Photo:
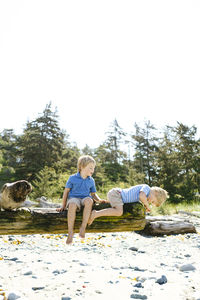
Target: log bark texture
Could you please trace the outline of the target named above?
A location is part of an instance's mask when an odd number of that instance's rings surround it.
[[[194,225],[192,223],[185,221],[178,220],[175,218],[167,218],[161,217],[160,219],[155,217],[146,217],[146,223],[145,228],[139,233],[143,233],[148,235],[157,236],[166,235],[177,234],[192,233],[196,233],[196,229]]]
[[[61,213],[56,211],[56,208],[21,208],[14,211],[0,211],[0,235],[19,234],[26,234],[63,233],[67,233],[67,211],[61,212]],[[123,216],[117,217],[102,217],[95,220],[92,225],[87,227],[87,232],[108,232],[127,231],[131,231],[142,230],[145,226],[146,223],[145,218],[145,214],[143,206],[139,203],[134,203],[130,204],[124,205],[124,212]],[[75,232],[78,232],[81,224],[82,218],[82,211],[77,212],[75,224]],[[94,208],[97,210],[105,208],[110,206],[107,204],[94,205]]]
[[[95,220],[92,225],[87,227],[87,232],[105,232],[136,231],[141,234],[155,236],[190,233],[196,233],[196,228],[192,223],[171,217],[155,217],[145,216],[145,212],[143,207],[140,203],[124,204],[124,212],[123,216],[117,217],[102,217]],[[57,213],[56,208],[20,208],[20,209],[9,211],[0,211],[0,235],[19,234],[29,234],[60,233],[67,233],[67,211]],[[82,221],[82,211],[77,212],[75,224],[75,232],[78,232]],[[98,210],[109,207],[109,204],[94,205],[94,209]]]

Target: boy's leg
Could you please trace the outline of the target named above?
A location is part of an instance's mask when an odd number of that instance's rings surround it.
[[[88,225],[91,225],[96,218],[104,216],[121,216],[123,213],[123,205],[120,205],[115,207],[103,209],[98,211],[94,210],[92,212],[88,221]]]
[[[68,237],[66,243],[68,244],[72,243],[73,237],[74,224],[76,216],[77,205],[74,203],[69,203],[68,208],[68,213],[67,217],[68,223]]]
[[[83,214],[82,224],[81,225],[79,235],[81,238],[85,238],[85,230],[91,213],[93,202],[93,200],[89,197],[85,199],[83,205],[84,205]]]

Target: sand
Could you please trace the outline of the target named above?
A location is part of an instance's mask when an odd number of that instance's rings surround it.
[[[200,227],[197,226],[198,233],[193,234],[175,235],[159,237],[144,236],[134,232],[106,233],[87,233],[84,241],[75,233],[73,245],[66,245],[66,235],[59,234],[31,235],[8,235],[0,236],[0,243],[1,247],[0,256],[0,299],[38,300],[43,299],[53,300],[86,299],[141,299],[194,300],[200,299]]]

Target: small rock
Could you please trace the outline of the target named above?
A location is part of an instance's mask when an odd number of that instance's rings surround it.
[[[138,248],[134,247],[130,247],[129,250],[134,251],[138,251]]]
[[[148,279],[145,277],[136,277],[136,280],[139,282],[143,283]]]
[[[16,257],[14,257],[8,260],[12,261],[17,261],[19,259]]]
[[[103,293],[99,290],[95,290],[95,291],[97,294],[101,294]]]
[[[187,257],[191,257],[191,255],[190,254],[186,254],[183,256]]]
[[[167,283],[167,279],[165,275],[162,275],[161,278],[157,279],[156,282],[157,283],[159,283],[161,285]]]
[[[88,266],[88,264],[86,263],[80,263],[80,266]]]
[[[54,270],[52,273],[56,275],[62,273],[58,270]]]
[[[23,274],[24,275],[32,275],[32,271],[28,271]]]
[[[134,287],[141,288],[143,288],[142,284],[140,283],[142,282],[139,282],[135,284]]]
[[[132,294],[130,297],[130,298],[137,299],[147,299],[147,296],[145,295],[136,294]]]
[[[8,300],[15,300],[21,297],[19,296],[14,293],[10,293],[8,296]]]
[[[69,297],[65,297],[65,296],[60,299],[62,300],[71,300],[73,298]]]
[[[192,271],[196,270],[196,268],[191,264],[185,264],[187,265],[183,265],[178,269],[183,272]]]
[[[137,271],[143,272],[147,270],[146,269],[142,269],[136,266],[135,268],[134,266],[134,270]]]
[[[46,287],[40,286],[42,287],[32,287],[32,290],[36,291],[37,290],[41,290],[45,288]]]

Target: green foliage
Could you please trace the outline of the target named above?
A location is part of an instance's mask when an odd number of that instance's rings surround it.
[[[140,173],[144,174],[148,184],[151,186],[153,183],[156,171],[155,166],[155,159],[158,147],[157,142],[158,142],[158,138],[155,134],[156,129],[155,128],[150,122],[151,121],[146,121],[144,125],[145,125],[144,128],[140,128],[135,122],[135,134],[132,135],[133,142],[135,146],[134,163],[134,168]]]
[[[199,141],[195,141],[196,129],[194,126],[190,128],[180,123],[178,123],[177,127],[173,128],[168,126],[164,134],[164,137],[158,151],[157,160],[158,180],[158,184],[163,184],[170,194],[171,198],[175,202],[177,203],[183,200],[183,198],[192,200],[195,196],[195,192],[199,187],[198,183],[200,162],[200,148]]]
[[[2,185],[6,182],[11,182],[22,179],[28,180],[33,184],[34,189],[30,197],[35,198],[43,196],[53,199],[61,199],[64,187],[69,175],[77,172],[77,160],[80,155],[84,154],[88,154],[94,157],[96,161],[96,166],[94,176],[98,193],[101,197],[105,198],[109,189],[117,186],[123,188],[138,184],[144,183],[165,188],[169,192],[170,198],[168,203],[174,203],[178,204],[184,201],[190,203],[200,194],[200,140],[196,138],[197,130],[195,126],[190,127],[178,122],[175,127],[166,126],[163,131],[158,134],[156,128],[147,120],[142,128],[136,123],[134,127],[135,132],[130,134],[124,132],[118,123],[116,119],[112,122],[106,136],[105,141],[96,148],[92,150],[87,144],[81,151],[76,145],[69,142],[69,135],[59,128],[57,111],[52,110],[51,103],[48,103],[41,114],[34,120],[28,121],[22,134],[17,136],[12,129],[5,129],[0,135],[0,184]]]
[[[16,176],[16,170],[18,158],[16,145],[17,137],[14,133],[12,129],[6,129],[1,133],[0,140],[0,184],[2,185],[7,182],[11,182],[15,180]]]
[[[20,158],[20,163],[17,171],[20,176],[24,174],[26,178],[30,180],[34,180],[36,174],[46,166],[51,167],[56,169],[56,162],[59,161],[63,154],[64,142],[65,135],[60,129],[58,125],[58,117],[56,113],[51,111],[51,103],[46,106],[46,107],[42,115],[32,122],[28,122],[23,134],[19,137],[18,142],[18,146]]]
[[[152,206],[151,215],[169,215],[176,214],[180,211],[191,212],[196,211],[200,211],[200,202],[198,201],[193,201],[193,200],[189,202],[183,201],[177,204],[166,201],[163,205],[157,208]]]
[[[128,171],[128,182],[129,186],[133,186],[138,184],[142,184],[140,183],[145,182],[145,175],[144,173],[140,173],[136,171],[137,170],[132,167],[130,167]]]
[[[36,179],[33,182],[33,186],[34,188],[32,193],[31,194],[31,198],[34,199],[44,196],[49,199],[53,199],[57,198],[60,199],[64,190],[65,184],[69,176],[70,175],[64,174],[57,174],[55,170],[46,166],[36,175]]]

